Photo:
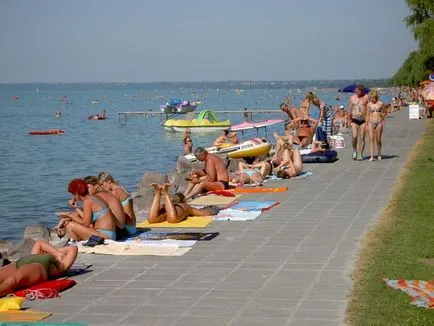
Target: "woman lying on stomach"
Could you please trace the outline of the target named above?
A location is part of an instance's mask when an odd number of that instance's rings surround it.
[[[0,268],[0,297],[10,294],[17,290],[27,288],[40,283],[45,282],[50,279],[54,279],[59,277],[67,271],[73,264],[77,256],[77,246],[69,246],[60,248],[56,248],[44,241],[39,240],[35,242],[30,255],[22,257],[15,262]]]
[[[185,196],[181,193],[176,193],[171,199],[168,192],[170,185],[167,183],[163,185],[152,184],[155,190],[154,197],[148,216],[148,223],[158,223],[166,221],[169,223],[178,223],[190,216],[209,216],[218,214],[219,209],[214,206],[209,206],[201,209],[197,209],[185,203]],[[162,195],[165,203],[164,205],[160,206],[161,195]]]

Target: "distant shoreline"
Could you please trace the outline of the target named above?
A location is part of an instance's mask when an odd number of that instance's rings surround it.
[[[250,89],[292,89],[315,88],[327,89],[328,88],[340,88],[353,83],[359,83],[371,87],[390,87],[390,79],[365,79],[351,80],[347,79],[345,80],[310,80],[288,81],[244,81],[240,80],[236,81],[176,81],[142,82],[38,82],[0,83],[0,90],[4,89],[31,88],[44,86],[49,89],[78,88],[86,86],[86,89],[98,89],[106,87],[112,87],[121,89],[135,87],[149,89],[169,89],[175,87],[179,88],[198,89],[208,88],[211,89],[241,89],[245,90]]]

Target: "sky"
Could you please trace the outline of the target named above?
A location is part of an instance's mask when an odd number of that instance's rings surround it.
[[[396,72],[411,51],[417,48],[411,32],[402,21],[409,12],[404,0],[160,0],[1,0],[0,8],[0,83],[38,82],[123,82],[265,80],[295,80],[389,78]]]

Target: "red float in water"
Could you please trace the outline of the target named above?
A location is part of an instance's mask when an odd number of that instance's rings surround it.
[[[49,130],[33,130],[28,133],[31,135],[62,135],[66,132],[60,129],[51,129]]]

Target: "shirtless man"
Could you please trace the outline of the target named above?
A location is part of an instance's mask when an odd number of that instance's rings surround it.
[[[362,161],[363,159],[363,153],[365,146],[366,121],[367,119],[367,106],[369,98],[365,93],[364,86],[358,85],[355,90],[355,94],[351,96],[349,101],[347,121],[347,125],[350,126],[351,124],[352,132],[352,144],[353,150],[352,159]],[[357,151],[358,139],[360,133],[360,152]]]
[[[205,169],[192,171],[190,175],[190,180],[184,193],[185,197],[185,200],[191,199],[197,195],[203,193],[204,191],[223,190],[228,188],[229,176],[224,161],[217,155],[208,153],[203,147],[197,147],[194,153],[198,160],[205,163]]]

